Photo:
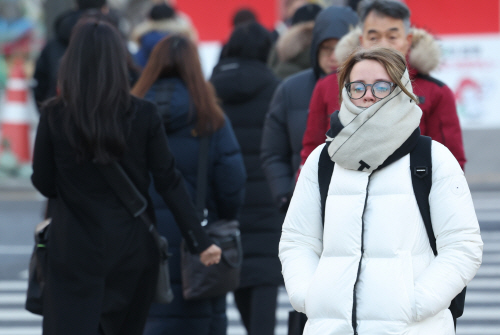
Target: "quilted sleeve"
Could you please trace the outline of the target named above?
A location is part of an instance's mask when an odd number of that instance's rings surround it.
[[[298,312],[305,312],[305,299],[307,290],[318,265],[323,246],[323,229],[321,213],[320,195],[318,183],[318,161],[323,146],[320,146],[311,153],[304,166],[299,178],[283,225],[281,238],[279,246],[279,255],[282,265],[282,271],[286,288],[292,305]]]

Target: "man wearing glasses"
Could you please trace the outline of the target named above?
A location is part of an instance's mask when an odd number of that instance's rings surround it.
[[[359,6],[360,27],[342,38],[337,45],[335,52],[337,58],[341,63],[356,47],[370,48],[376,46],[384,46],[398,50],[406,56],[414,93],[419,97],[418,102],[423,114],[420,124],[421,133],[430,137],[446,146],[453,154],[463,169],[466,161],[464,153],[461,130],[456,110],[455,100],[452,92],[445,84],[428,75],[439,63],[439,48],[433,37],[422,29],[410,28],[410,12],[407,6],[401,2],[389,0],[364,0]],[[338,101],[339,90],[336,75],[330,75],[317,83],[312,96],[310,104],[307,125],[303,140],[303,148],[301,152],[302,165],[313,149],[325,142],[325,134],[329,127],[329,116],[340,107]],[[364,92],[364,87],[351,87],[351,91]],[[376,96],[382,92],[376,87],[370,87]]]

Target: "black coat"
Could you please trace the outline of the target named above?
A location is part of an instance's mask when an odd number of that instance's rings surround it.
[[[293,75],[284,80],[278,87],[271,102],[264,126],[261,147],[261,154],[262,166],[270,186],[275,203],[285,211],[294,189],[296,176],[301,160],[302,139],[306,128],[309,103],[317,80],[311,68]]]
[[[36,102],[40,103],[56,95],[57,75],[60,61],[66,50],[69,43],[71,32],[73,28],[81,17],[83,13],[82,11],[67,11],[59,16],[55,21],[54,28],[55,37],[47,42],[42,50],[35,67],[34,78],[36,82],[34,89],[34,94]]]
[[[85,13],[85,11],[75,10],[70,10],[61,14],[56,20],[54,26],[55,37],[47,42],[41,52],[39,57],[36,62],[34,76],[35,84],[33,91],[36,102],[40,105],[48,99],[56,96],[57,88],[58,72],[61,60],[69,44],[72,31],[77,22]],[[127,61],[129,80],[130,85],[133,86],[137,80],[139,75],[139,70],[132,66],[132,59],[129,54]],[[115,11],[111,11],[107,15],[106,21],[112,22],[116,20]]]
[[[312,41],[310,51],[311,68],[302,71],[288,78],[280,84],[272,100],[264,127],[261,151],[262,164],[275,201],[282,211],[286,211],[295,186],[296,174],[299,168],[303,137],[305,132],[310,101],[317,81],[326,74],[319,65],[318,55],[321,43],[332,38],[339,38],[348,31],[348,27],[357,25],[357,18],[355,14],[350,8],[342,6],[331,6],[322,10],[316,18],[312,36]]]
[[[44,299],[44,334],[96,334],[99,323],[115,333],[126,334],[141,334],[154,291],[158,263],[155,245],[144,224],[131,216],[109,187],[106,181],[91,161],[77,163],[75,150],[71,147],[63,129],[61,114],[65,111],[61,107],[55,106],[42,111],[35,144],[32,181],[35,187],[52,202],[51,215],[52,221],[48,246],[48,265],[49,269]],[[184,237],[193,252],[202,252],[212,243],[199,225],[199,220],[180,174],[175,168],[174,159],[169,149],[162,123],[154,105],[148,102],[133,98],[133,112],[128,121],[130,129],[127,138],[127,149],[120,162],[123,167],[140,192],[148,199],[148,214],[154,219],[153,205],[147,191],[152,175],[156,189],[172,210]]]
[[[281,233],[281,228],[284,217],[279,213],[274,205],[268,185],[262,170],[259,158],[263,124],[270,101],[278,81],[265,64],[257,61],[227,58],[220,61],[213,71],[211,80],[215,87],[218,96],[222,101],[223,108],[233,125],[234,130],[242,151],[248,177],[246,185],[246,192],[245,201],[240,218],[244,256],[240,288],[261,285],[278,285],[282,283],[281,267],[278,257],[278,246]]]
[[[169,263],[172,287],[175,295],[173,302],[167,305],[153,304],[149,316],[144,335],[157,335],[162,334],[177,335],[226,335],[225,296],[188,302],[183,299],[180,260],[180,247],[182,236],[170,210],[161,199],[157,192],[151,190],[159,231],[168,238],[171,256]],[[171,151],[175,158],[177,167],[185,179],[188,190],[193,200],[195,199],[198,167],[199,138],[192,135],[196,120],[190,112],[190,98],[186,86],[179,78],[159,79],[144,97],[155,102],[163,119]],[[209,214],[209,223],[219,219],[235,219],[243,203],[246,175],[240,149],[230,123],[227,119],[225,125],[211,136],[209,154],[207,195],[206,203]]]

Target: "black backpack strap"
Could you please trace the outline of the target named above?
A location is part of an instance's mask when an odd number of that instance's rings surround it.
[[[432,185],[432,162],[431,149],[432,141],[430,137],[424,136],[421,135],[415,147],[410,154],[410,168],[413,188],[418,206],[422,217],[433,253],[437,255],[436,241],[431,220],[429,200],[429,196]]]
[[[437,256],[437,251],[436,240],[432,226],[430,213],[429,196],[432,185],[432,157],[431,152],[432,141],[430,137],[420,136],[416,146],[410,154],[410,165],[413,188],[417,202],[426,230],[433,253]],[[449,308],[454,320],[455,327],[456,329],[456,319],[462,315],[464,310],[465,297],[466,293],[466,286],[451,302]]]
[[[328,150],[329,143],[327,143],[322,150],[320,156],[318,163],[318,182],[320,190],[321,204],[322,222],[324,226],[326,201],[329,187],[333,172],[335,163],[331,159],[329,155]]]

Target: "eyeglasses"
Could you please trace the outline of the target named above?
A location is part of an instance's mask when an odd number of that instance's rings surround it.
[[[396,84],[391,82],[383,81],[378,81],[372,84],[366,84],[362,82],[352,82],[345,85],[348,95],[350,98],[355,100],[360,99],[366,94],[367,88],[369,86],[371,87],[371,91],[374,97],[379,98],[377,99],[382,99],[386,97],[391,93],[393,88]]]

